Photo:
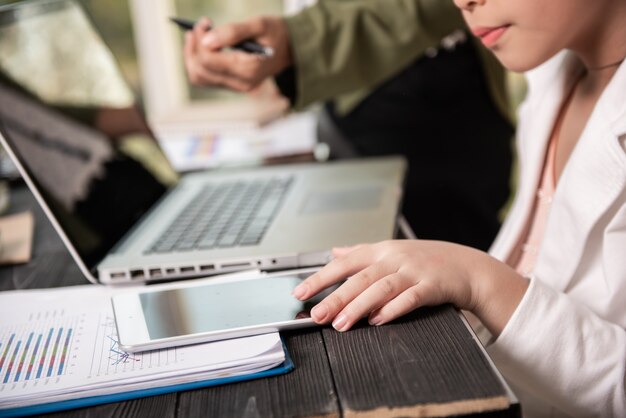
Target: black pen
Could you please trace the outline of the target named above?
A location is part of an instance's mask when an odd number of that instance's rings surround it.
[[[231,46],[231,48],[243,51],[245,52],[258,54],[269,58],[273,56],[274,52],[273,48],[269,47],[263,46],[253,41],[247,40],[239,43],[235,45]],[[170,20],[184,30],[191,30],[194,28],[195,22],[185,19],[174,17],[170,17]]]

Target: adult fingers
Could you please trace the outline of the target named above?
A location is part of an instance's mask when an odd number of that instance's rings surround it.
[[[184,62],[188,77],[191,83],[196,85],[211,86],[220,86],[229,88],[237,91],[244,92],[248,91],[255,86],[255,84],[231,75],[224,75],[205,67],[199,60],[197,55],[194,51],[197,47],[197,42],[193,35],[189,33],[186,36],[184,51]],[[212,54],[219,60],[220,53]]]
[[[210,32],[212,23],[208,18],[202,16],[196,23],[193,28],[192,33],[194,37],[195,37],[197,41],[201,41],[206,34]]]
[[[247,39],[251,39],[263,35],[267,29],[263,19],[259,18],[254,18],[246,21],[226,24],[217,27],[206,33],[202,40],[202,45],[214,49],[219,49],[235,45]]]
[[[257,58],[249,54],[233,52],[233,53],[212,52],[198,48],[197,41],[193,35],[187,34],[184,49],[184,59],[185,65],[190,81],[194,84],[200,85],[223,86],[227,87],[240,91],[249,91],[258,85],[263,78],[258,76],[261,71],[260,64]]]
[[[192,32],[186,32],[183,52],[184,59],[184,63],[188,76],[190,80],[193,84],[197,84],[199,81],[196,76],[197,58],[197,42],[195,37]]]
[[[240,92],[247,92],[252,88],[249,82],[230,76],[225,76],[208,71],[201,66],[195,65],[190,72],[190,79],[193,84],[208,86],[219,86],[228,88]]]
[[[392,273],[384,277],[374,283],[360,294],[341,311],[334,319],[332,323],[333,327],[339,331],[345,331],[349,329],[358,321],[372,312],[380,308],[390,301],[394,299],[413,284],[408,277],[399,273]]]
[[[190,81],[194,84],[205,84],[206,81],[199,70],[200,53],[199,46],[199,41],[211,25],[211,21],[204,17],[195,24],[193,30],[185,32],[185,39],[183,51],[184,61],[185,67]]]
[[[263,77],[263,63],[261,58],[254,54],[250,54],[236,51],[226,52],[219,52],[201,51],[199,54],[199,63],[208,71],[225,76],[238,78],[242,80],[246,80],[252,84],[257,85]]]
[[[196,39],[192,31],[187,31],[184,36],[185,40],[184,44],[184,48],[183,50],[185,58],[190,58],[194,57],[197,52],[197,44]]]
[[[311,310],[311,317],[318,323],[325,323],[336,317],[339,312],[340,312],[355,299],[378,281],[386,276],[390,273],[390,268],[388,264],[376,263],[362,270],[355,274]]]

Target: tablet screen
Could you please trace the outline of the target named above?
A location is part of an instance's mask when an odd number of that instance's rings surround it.
[[[140,294],[140,300],[150,338],[157,339],[266,324],[273,324],[301,318],[308,318],[310,310],[323,296],[304,302],[297,300],[291,293],[304,277],[294,276],[265,278],[168,290]]]

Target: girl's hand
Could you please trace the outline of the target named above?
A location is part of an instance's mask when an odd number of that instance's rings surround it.
[[[346,249],[337,249],[332,253],[337,257],[321,270],[308,278],[293,291],[294,296],[301,300],[308,299],[323,289],[347,278],[346,282],[314,308],[310,314],[317,323],[331,323],[337,331],[345,331],[366,315],[371,325],[381,325],[422,306],[428,306],[451,303],[460,308],[471,311],[478,316],[494,335],[498,335],[512,314],[527,288],[527,281],[507,266],[483,252],[460,245],[437,241],[404,240],[400,241],[389,241]]]

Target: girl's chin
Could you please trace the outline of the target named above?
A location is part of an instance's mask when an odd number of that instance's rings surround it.
[[[506,50],[503,48],[498,48],[492,50],[495,55],[504,67],[513,72],[525,72],[533,69],[545,62],[547,59],[529,56],[525,51],[518,51]]]

